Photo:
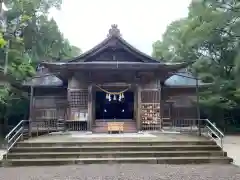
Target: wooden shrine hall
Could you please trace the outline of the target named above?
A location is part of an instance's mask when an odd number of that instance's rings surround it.
[[[139,51],[123,39],[117,25],[112,25],[106,39],[90,50],[72,59],[55,62],[42,62],[38,69],[37,76],[29,81],[25,82],[23,86],[31,88],[31,95],[30,120],[39,124],[48,122],[50,127],[52,121],[62,120],[68,130],[79,131],[108,132],[109,123],[114,122],[122,125],[121,131],[126,132],[134,132],[144,130],[158,130],[165,126],[171,124],[174,119],[197,118],[197,110],[192,102],[196,96],[196,81],[193,77],[186,81],[184,78],[174,74],[187,67],[188,63],[168,63],[151,57]]]

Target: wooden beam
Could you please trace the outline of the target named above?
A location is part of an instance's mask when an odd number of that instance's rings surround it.
[[[93,98],[92,97],[92,84],[88,86],[88,130],[90,130],[91,132],[92,128],[92,117],[93,119],[92,112],[92,107],[93,109],[92,102]]]
[[[137,85],[137,120],[136,118],[137,126],[137,130],[140,131],[141,127],[141,89],[140,85]]]

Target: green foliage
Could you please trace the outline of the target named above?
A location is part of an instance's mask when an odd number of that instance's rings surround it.
[[[6,44],[6,42],[3,37],[2,33],[0,33],[0,48],[4,48],[4,47]]]
[[[0,45],[1,49],[0,54],[0,63],[3,69],[4,63],[5,65],[6,54],[8,54],[7,61],[8,59],[8,73],[16,80],[20,82],[35,74],[36,65],[41,61],[61,60],[79,55],[81,53],[80,49],[74,46],[71,46],[60,31],[57,24],[53,18],[49,20],[48,13],[51,8],[60,8],[63,0],[13,0],[5,2],[5,4],[10,10],[4,13],[7,18],[7,27],[6,32],[0,32]],[[1,111],[0,115],[1,119],[4,119],[28,112],[28,108],[24,99],[18,95],[10,85],[9,87],[0,87],[0,107]],[[8,41],[9,43],[9,47],[6,46]]]
[[[201,105],[207,109],[213,113],[217,108],[219,113],[233,109],[240,108],[240,88],[239,84],[240,66],[240,1],[232,0],[228,0],[224,1],[220,0],[205,0],[195,1],[193,0],[189,7],[189,12],[188,17],[172,22],[168,27],[163,36],[162,41],[156,41],[153,46],[153,56],[166,59],[164,61],[195,61],[190,70],[195,73],[198,73],[199,77],[205,82],[210,82],[213,84],[209,88],[204,90],[201,94]]]
[[[9,97],[10,87],[8,86],[4,86],[0,88],[0,102],[2,105],[6,105],[7,101],[7,100]]]

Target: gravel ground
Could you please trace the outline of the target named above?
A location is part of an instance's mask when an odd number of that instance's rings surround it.
[[[70,166],[48,167],[29,167],[7,168],[0,168],[0,180],[81,180],[146,180],[240,180],[240,169],[238,166],[230,165],[158,165],[118,164],[116,165],[86,165]]]

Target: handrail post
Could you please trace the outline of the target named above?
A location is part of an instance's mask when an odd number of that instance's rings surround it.
[[[25,120],[22,125],[21,136],[21,140],[24,140],[24,131],[25,127],[24,129],[25,125]]]
[[[216,135],[216,133],[219,141],[220,140],[220,146],[222,150],[223,154],[224,157],[224,152],[223,147],[224,143],[223,142],[224,135],[222,131],[217,128],[216,123],[213,122],[213,123],[207,119],[204,119],[206,122],[211,128],[209,128],[210,131]],[[218,140],[217,144],[219,144],[219,142]],[[214,129],[211,129],[212,128]]]
[[[221,146],[223,154],[223,157],[225,155],[223,147],[223,137],[221,137]]]
[[[32,133],[31,134],[32,128],[31,124],[32,125],[31,123],[33,119],[33,103],[34,105],[33,100],[34,88],[31,84],[30,98],[29,113],[30,113],[29,116],[29,137],[31,137]]]

